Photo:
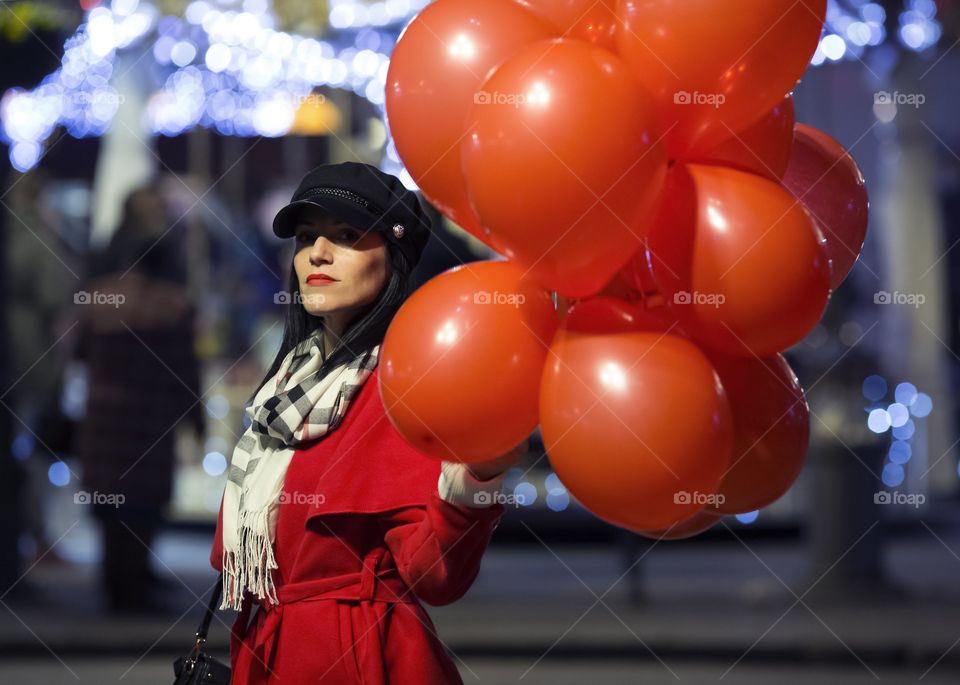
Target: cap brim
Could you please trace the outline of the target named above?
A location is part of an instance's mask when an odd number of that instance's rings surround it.
[[[273,231],[278,237],[285,238],[293,237],[295,233],[297,216],[304,207],[318,207],[333,216],[346,222],[355,228],[366,231],[374,227],[380,221],[377,216],[358,207],[350,201],[331,197],[329,198],[316,198],[294,201],[282,208],[275,217],[273,223]]]

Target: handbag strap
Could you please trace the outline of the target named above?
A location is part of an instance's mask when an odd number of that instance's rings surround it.
[[[197,641],[196,645],[197,649],[206,641],[208,630],[217,606],[222,591],[223,575],[221,574],[218,579],[209,599],[205,614],[199,627],[196,633]]]

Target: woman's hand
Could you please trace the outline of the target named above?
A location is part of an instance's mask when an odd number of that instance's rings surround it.
[[[478,480],[488,480],[516,465],[528,451],[528,442],[526,439],[505,454],[493,459],[475,463],[467,464],[468,469]]]

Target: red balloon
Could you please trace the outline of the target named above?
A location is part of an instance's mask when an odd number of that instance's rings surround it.
[[[654,277],[680,324],[697,342],[731,354],[746,356],[770,356],[799,342],[819,322],[830,295],[830,266],[809,213],[783,187],[753,174],[722,167],[689,164],[672,167],[664,201],[649,239]]]
[[[666,531],[636,531],[641,534],[658,539],[681,539],[692,536],[710,527],[723,515],[749,512],[768,506],[786,493],[798,476],[804,463],[809,443],[809,409],[798,379],[782,355],[763,358],[733,356],[707,349],[703,351],[716,371],[727,395],[733,418],[733,443],[730,464],[713,496],[704,498],[706,506],[702,512]],[[610,297],[595,297],[575,302],[562,325],[589,333],[609,332],[667,331],[675,335],[685,335],[664,306],[645,307],[639,303],[629,303]]]
[[[619,0],[618,13],[624,25],[617,33],[618,51],[631,66],[636,76],[656,97],[663,131],[668,130],[668,148],[671,159],[688,160],[691,154],[709,149],[758,120],[792,91],[808,64],[818,44],[826,12],[827,0],[738,0],[733,11],[729,0]]]
[[[867,231],[869,203],[865,181],[854,159],[837,141],[822,131],[803,124],[796,124],[793,148],[782,184],[804,204],[818,222],[826,237],[826,248],[833,267],[831,286],[835,289],[846,278],[861,252]]]
[[[701,163],[723,165],[760,175],[778,183],[783,178],[787,168],[793,146],[795,115],[792,95],[787,95],[785,99],[760,120],[738,134],[733,134],[717,146],[700,155],[694,155],[692,160]]]
[[[763,358],[736,357],[708,351],[708,356],[719,376],[729,400],[733,417],[733,448],[730,465],[717,492],[717,502],[708,508],[720,513],[735,514],[753,511],[769,505],[785,494],[798,476],[804,463],[809,442],[809,409],[798,379],[782,355]]]
[[[640,536],[658,540],[679,540],[691,538],[715,526],[722,519],[722,514],[718,514],[708,510],[703,510],[667,529],[645,531],[640,529],[636,531]]]
[[[568,319],[555,336],[543,375],[540,394],[541,431],[548,457],[560,480],[585,507],[604,520],[631,529],[664,529],[702,510],[704,504],[686,499],[683,493],[714,493],[729,462],[731,439],[731,416],[725,393],[709,361],[692,342],[669,334],[615,330],[610,333],[583,332],[571,327]]]
[[[555,33],[553,27],[509,0],[439,0],[422,10],[404,30],[392,54],[387,76],[386,107],[389,124],[400,158],[426,197],[444,214],[466,230],[498,251],[503,250],[483,229],[469,204],[461,171],[460,142],[467,130],[466,117],[477,89],[494,67],[526,44],[547,38]]]
[[[618,272],[640,246],[660,192],[666,160],[651,128],[652,104],[623,63],[612,53],[583,42],[557,39],[530,44],[497,68],[481,88],[470,114],[471,129],[462,151],[469,195],[482,221],[505,247],[505,254],[523,265],[548,289],[572,298],[595,294]]]
[[[516,0],[521,4],[540,16],[549,21],[559,29],[559,33],[562,37],[578,39],[595,44],[611,51],[615,49],[615,37],[619,21],[616,15],[616,0]]]
[[[541,371],[558,321],[550,295],[524,276],[521,267],[506,261],[487,261],[458,266],[428,281],[408,298],[393,319],[382,345],[380,364],[380,391],[390,420],[405,439],[421,451],[439,459],[477,462],[501,456],[529,436],[538,424],[538,396]]]

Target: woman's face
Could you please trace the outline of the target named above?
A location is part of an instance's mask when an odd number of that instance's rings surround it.
[[[362,231],[341,220],[331,216],[318,207],[307,206],[298,213],[295,230],[296,251],[294,261],[304,308],[312,315],[323,317],[328,328],[338,336],[342,336],[347,324],[360,309],[376,300],[388,276],[387,250],[383,236],[375,231]],[[333,281],[315,280],[321,274],[330,277]]]

